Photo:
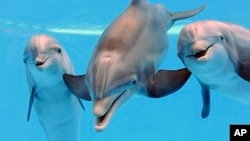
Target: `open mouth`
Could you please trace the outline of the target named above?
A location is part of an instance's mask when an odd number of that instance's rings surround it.
[[[107,125],[111,118],[114,112],[120,104],[125,97],[124,92],[125,94],[125,91],[119,95],[113,102],[105,114],[99,117],[96,117],[95,125],[95,129],[98,131],[100,131],[104,130],[104,129]]]
[[[210,47],[211,47],[215,44],[212,44],[210,45],[204,50],[199,51],[194,54],[187,56],[190,57],[194,57],[198,59],[199,58],[205,56]]]
[[[42,66],[50,57],[45,58],[47,59],[35,61],[35,65],[38,67]]]
[[[44,64],[46,62],[44,61],[42,62],[38,61],[34,64],[38,67]]]
[[[194,58],[199,58],[205,55],[208,49],[207,49],[203,51],[201,51],[199,52],[192,56],[196,57]]]

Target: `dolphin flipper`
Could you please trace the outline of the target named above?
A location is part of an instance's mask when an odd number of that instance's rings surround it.
[[[29,121],[31,113],[32,107],[36,94],[35,95],[36,88],[34,85],[32,88],[30,97],[28,110],[27,121]]]
[[[203,119],[208,117],[210,112],[210,90],[208,86],[200,82],[201,87],[202,87],[201,91],[202,95],[203,105],[201,116]]]
[[[250,62],[244,61],[246,62],[240,62],[239,64],[239,68],[238,73],[241,78],[249,82],[250,82]]]
[[[82,109],[85,111],[85,108],[80,98],[78,96],[77,98]]]
[[[147,87],[148,95],[150,97],[154,98],[158,98],[166,96],[176,91],[182,87],[188,79],[190,77],[191,73],[188,69],[184,68],[185,69],[175,70],[159,70],[153,77],[152,81],[150,82],[149,83]]]
[[[79,97],[85,100],[90,101],[91,101],[91,99],[87,86],[86,86],[84,81],[85,79],[85,75],[82,75],[76,76],[68,74],[64,74],[63,77],[63,79],[65,83],[71,92],[78,97]]]

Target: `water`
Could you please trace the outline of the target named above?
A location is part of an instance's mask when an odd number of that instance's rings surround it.
[[[45,0],[34,1],[30,0],[0,0],[0,21],[1,65],[0,74],[1,78],[0,97],[0,141],[45,141],[46,139],[33,108],[30,123],[26,122],[26,117],[29,99],[29,95],[22,57],[25,46],[30,37],[37,34],[45,33],[55,37],[66,50],[72,61],[77,74],[81,74],[85,72],[89,60],[100,34],[107,25],[128,6],[130,0],[111,0],[101,1],[95,0],[89,1],[71,0],[73,1]],[[119,109],[112,118],[106,130],[100,133],[96,132],[93,127],[94,121],[91,102],[84,102],[86,110],[81,116],[81,141],[133,141],[137,140],[158,141],[229,141],[229,124],[250,124],[250,107],[233,100],[217,92],[212,91],[211,100],[211,112],[209,118],[205,119],[201,119],[200,114],[202,103],[200,93],[200,87],[195,78],[191,77],[184,87],[173,95],[160,99],[151,99],[143,97],[135,96]],[[174,27],[169,32],[169,54],[160,68],[175,69],[184,67],[176,55],[177,34],[181,27],[188,23],[200,20],[211,19],[236,23],[244,26],[250,28],[248,17],[249,10],[248,6],[250,2],[227,1],[223,0],[219,1],[215,0],[181,0],[177,1],[171,0],[150,0],[151,3],[161,3],[171,11],[187,10],[197,7],[206,2],[207,7],[202,13],[192,18],[176,23]]]

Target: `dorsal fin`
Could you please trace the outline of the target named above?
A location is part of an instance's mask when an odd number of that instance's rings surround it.
[[[172,17],[173,21],[175,21],[191,17],[197,14],[202,11],[205,7],[205,4],[196,9],[187,11],[175,12],[171,12]]]
[[[135,5],[141,2],[145,1],[147,0],[131,0],[131,5]]]

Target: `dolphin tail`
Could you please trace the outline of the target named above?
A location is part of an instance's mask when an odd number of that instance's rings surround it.
[[[191,73],[188,69],[184,68],[185,69],[175,70],[160,70],[154,75],[152,80],[149,83],[147,87],[148,96],[152,98],[160,98],[168,95],[178,90],[185,84],[189,77],[190,77]]]
[[[201,12],[206,6],[205,4],[196,9],[188,11],[176,12],[172,12],[172,14],[171,12],[172,16],[173,21],[175,21],[191,17]]]
[[[34,87],[32,87],[30,98],[29,103],[28,111],[27,118],[28,123],[29,122],[32,108],[33,103],[36,95],[35,92],[36,88]]]
[[[85,100],[90,101],[91,101],[91,99],[87,86],[86,86],[84,81],[85,79],[85,75],[82,75],[76,76],[68,74],[64,74],[63,77],[63,79],[65,83],[71,92],[76,96]]]

